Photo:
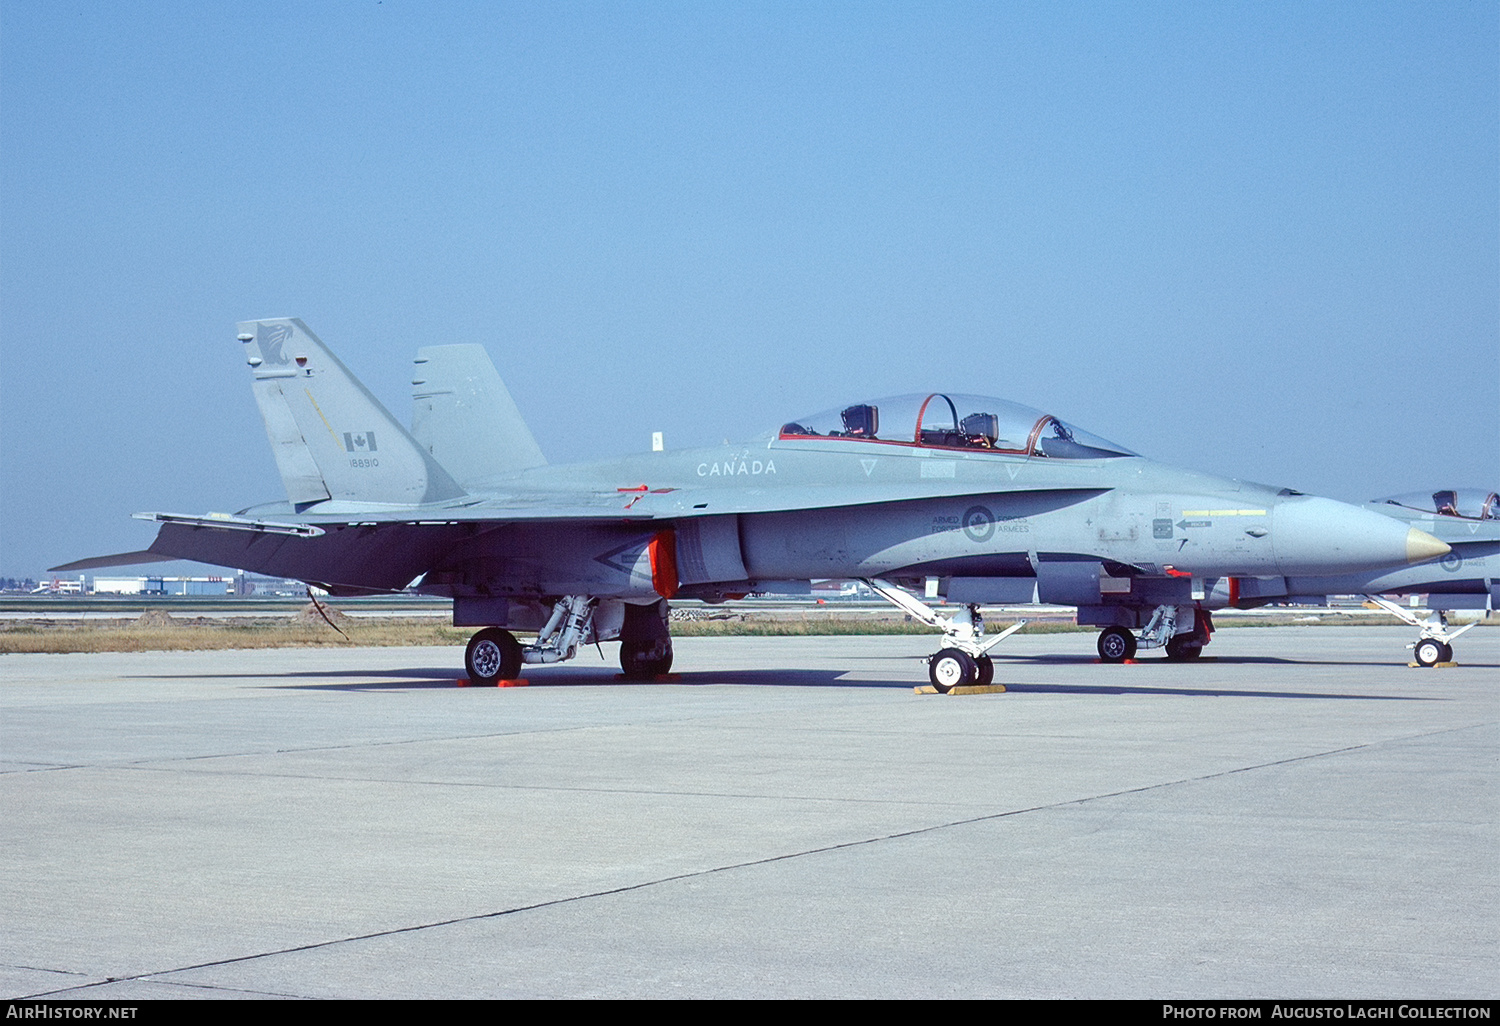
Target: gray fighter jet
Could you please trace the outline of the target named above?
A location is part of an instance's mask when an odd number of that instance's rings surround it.
[[[1247,590],[1244,582],[1233,579],[1206,583],[1207,608],[1235,605],[1243,608],[1275,602],[1297,605],[1324,605],[1328,595],[1359,594],[1419,630],[1418,639],[1409,646],[1418,664],[1428,666],[1453,660],[1452,641],[1477,624],[1478,619],[1461,626],[1449,625],[1447,613],[1458,610],[1491,611],[1500,605],[1500,493],[1477,489],[1444,489],[1429,493],[1416,493],[1371,501],[1365,506],[1442,539],[1452,550],[1438,561],[1387,570],[1332,576],[1296,576],[1258,580]],[[1425,615],[1383,597],[1391,595],[1427,595]]]
[[[861,580],[943,632],[943,645],[928,664],[938,690],[990,678],[994,670],[978,604],[1031,601],[1079,606],[1081,621],[1102,624],[1101,657],[1122,660],[1143,643],[1190,655],[1207,640],[1197,599],[1209,579],[1348,575],[1442,558],[1451,547],[1418,526],[1326,498],[1167,467],[1038,410],[983,396],[923,393],[853,403],[787,422],[748,443],[549,467],[481,346],[430,346],[417,354],[412,428],[405,430],[300,320],[272,319],[240,323],[239,337],[288,499],[223,515],[136,514],[162,525],[149,550],[69,564],[71,570],[180,558],[303,580],[341,596],[397,591],[413,585],[422,593],[452,596],[454,625],[479,627],[466,648],[465,670],[476,685],[517,677],[523,665],[568,660],[582,644],[619,639],[621,668],[632,678],[664,674],[672,664],[667,601],[679,596],[715,601],[755,592],[806,589],[813,579]],[[911,596],[930,582],[958,611],[942,616]],[[511,631],[537,633],[524,645]]]
[[[1101,595],[1099,602],[1079,605],[1078,622],[1106,626],[1099,645],[1101,658],[1112,663],[1133,657],[1139,648],[1165,647],[1168,659],[1195,659],[1214,634],[1213,613],[1227,608],[1248,609],[1274,605],[1325,606],[1330,595],[1361,595],[1419,630],[1418,640],[1411,645],[1418,663],[1427,666],[1453,659],[1452,641],[1475,625],[1449,626],[1446,613],[1455,610],[1489,610],[1500,601],[1500,496],[1478,490],[1445,490],[1370,501],[1363,508],[1438,538],[1451,548],[1441,559],[1339,574],[1195,574],[1190,591],[1191,610],[1179,607],[1169,635],[1164,627],[1172,612],[1152,604],[1150,597],[1111,590]],[[1429,610],[1421,616],[1383,596],[1427,594]],[[1174,525],[1186,533],[1212,525],[1186,517]]]

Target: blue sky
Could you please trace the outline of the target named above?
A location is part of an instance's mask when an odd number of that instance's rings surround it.
[[[338,2],[228,4],[0,2],[0,575],[34,574],[64,560],[146,546],[154,532],[129,512],[231,510],[283,496],[233,333],[237,319],[301,316],[404,421],[414,349],[441,342],[484,342],[554,463],[647,449],[655,429],[674,447],[748,437],[792,417],[868,396],[935,388],[1012,397],[1167,462],[1353,500],[1442,486],[1500,487],[1500,9],[1492,3],[858,4]]]

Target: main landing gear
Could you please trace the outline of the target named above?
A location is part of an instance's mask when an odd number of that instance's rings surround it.
[[[1367,599],[1408,624],[1419,628],[1419,639],[1406,647],[1413,650],[1415,662],[1420,666],[1429,667],[1453,661],[1452,641],[1477,624],[1478,620],[1457,628],[1449,627],[1445,610],[1434,610],[1424,618],[1418,618],[1414,612],[1380,596],[1366,595]]]
[[[668,673],[673,657],[666,599],[645,606],[586,596],[565,596],[555,601],[549,618],[533,644],[522,644],[507,630],[489,626],[472,635],[465,652],[465,671],[473,686],[496,686],[500,681],[517,679],[524,665],[554,663],[574,658],[580,645],[620,638],[620,661],[624,676],[630,679],[650,679]]]
[[[1109,663],[1121,663],[1133,658],[1137,650],[1137,641],[1133,633],[1121,626],[1110,626],[1102,632],[1097,643],[1097,648],[1101,661]]]
[[[944,635],[943,647],[928,660],[930,682],[937,691],[944,694],[959,686],[976,685],[985,686],[993,683],[994,665],[987,651],[1000,641],[1022,628],[1028,621],[1022,620],[982,642],[984,623],[977,605],[968,605],[958,610],[950,617],[939,614],[902,589],[884,580],[868,579],[863,582],[878,594],[922,622],[941,630]]]
[[[509,680],[518,678],[523,661],[523,650],[521,645],[511,633],[500,628],[490,627],[482,630],[473,635],[467,645],[465,656],[465,670],[472,685],[479,686],[494,686],[501,680]]]
[[[647,680],[665,675],[669,672],[673,659],[672,643],[668,623],[668,609],[666,599],[652,606],[625,605],[625,616],[620,635],[621,639],[620,660],[623,676],[632,680]]]
[[[1123,626],[1109,626],[1101,634],[1096,645],[1101,662],[1120,663],[1133,659],[1139,649],[1165,648],[1167,659],[1177,661],[1197,659],[1210,640],[1213,630],[1211,614],[1207,610],[1169,605],[1156,607],[1146,627],[1138,637]],[[1192,626],[1182,630],[1178,628],[1191,614]]]

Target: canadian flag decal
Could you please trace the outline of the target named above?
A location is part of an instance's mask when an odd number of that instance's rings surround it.
[[[377,452],[376,439],[372,430],[360,433],[345,432],[343,436],[346,452]]]

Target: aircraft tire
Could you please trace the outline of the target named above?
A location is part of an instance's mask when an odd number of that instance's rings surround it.
[[[944,648],[929,659],[929,678],[932,685],[939,693],[948,694],[953,687],[973,684],[977,678],[979,670],[974,659],[959,649]]]
[[[519,675],[522,664],[522,652],[520,644],[510,632],[496,627],[482,629],[472,636],[466,648],[465,659],[465,670],[472,686],[494,686],[501,680],[515,679]]]
[[[975,661],[977,668],[976,683],[981,686],[987,686],[993,683],[994,675],[994,664],[992,659],[988,654],[979,656]]]
[[[1453,651],[1452,646],[1445,642],[1442,646],[1443,650],[1441,662],[1453,662]]]
[[[621,642],[620,658],[622,673],[627,679],[640,680],[647,680],[667,674],[670,670],[674,658],[669,638],[664,643],[660,642]]]
[[[1108,663],[1122,663],[1134,657],[1137,649],[1137,641],[1131,632],[1120,626],[1111,626],[1102,632],[1096,645],[1101,661]]]
[[[1203,644],[1196,633],[1175,636],[1166,643],[1166,655],[1169,660],[1180,661],[1195,659],[1202,655]]]
[[[1443,651],[1449,647],[1434,638],[1423,638],[1417,643],[1414,649],[1415,661],[1421,666],[1430,667],[1445,660]]]

